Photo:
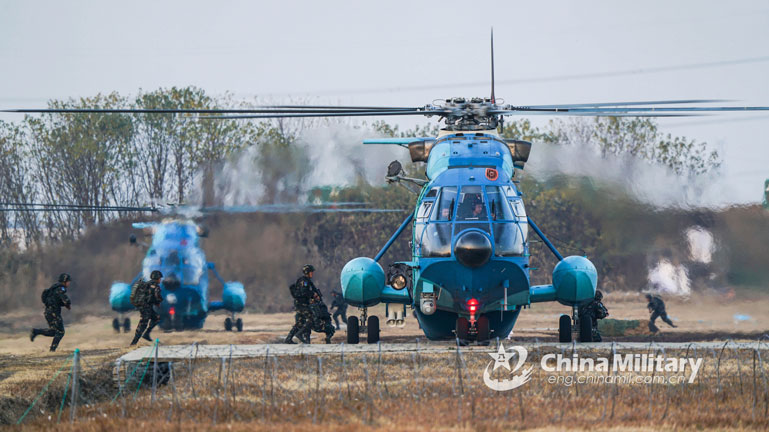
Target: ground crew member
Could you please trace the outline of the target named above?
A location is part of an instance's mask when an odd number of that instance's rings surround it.
[[[671,327],[676,328],[676,326],[669,318],[666,312],[664,302],[660,297],[647,294],[646,297],[648,301],[647,307],[651,315],[649,325],[649,329],[653,334],[659,331],[655,324],[656,318],[660,318]]]
[[[331,310],[336,309],[333,314],[333,318],[335,323],[336,329],[339,330],[340,329],[339,322],[339,318],[341,315],[342,323],[347,324],[346,310],[348,305],[343,297],[342,293],[337,291],[333,291],[332,294],[333,300],[330,308]]]
[[[579,309],[580,319],[587,319],[591,320],[592,326],[592,341],[597,342],[603,341],[598,330],[598,320],[606,318],[609,314],[608,311],[601,301],[603,296],[601,291],[596,291],[594,299]]]
[[[135,335],[130,345],[136,345],[140,337],[152,342],[150,334],[153,329],[158,323],[160,318],[158,313],[155,310],[155,306],[162,304],[162,298],[160,285],[163,275],[158,269],[151,272],[150,282],[141,281],[137,284],[132,293],[131,301],[139,312],[141,317],[137,327]]]
[[[295,318],[295,323],[283,343],[293,344],[293,337],[296,336],[304,343],[310,343],[308,335],[310,330],[308,327],[308,323],[312,324],[313,316],[310,306],[310,301],[318,295],[317,290],[311,280],[315,268],[311,265],[305,265],[302,270],[303,274],[295,283],[290,286],[291,294],[294,300]]]
[[[311,280],[314,274],[314,267],[310,265],[306,265],[303,269],[303,276],[298,280],[296,284],[302,286],[312,294],[309,300],[309,307],[311,314],[310,319],[304,323],[304,327],[299,330],[299,334],[304,336],[309,344],[311,331],[322,332],[326,334],[325,343],[330,343],[335,330],[331,322],[331,318],[327,307],[323,301],[321,292],[314,284]]]
[[[53,338],[50,348],[50,352],[54,352],[65,333],[61,312],[61,306],[71,309],[71,302],[66,293],[67,289],[71,281],[70,275],[66,273],[61,273],[56,283],[42,292],[41,299],[45,306],[44,316],[48,324],[48,329],[31,329],[30,340],[33,342],[36,336],[41,335]]]

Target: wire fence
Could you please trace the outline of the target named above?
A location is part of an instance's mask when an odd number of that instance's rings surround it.
[[[552,424],[586,425],[608,421],[624,424],[733,425],[769,427],[769,367],[766,363],[768,336],[749,346],[726,341],[719,349],[691,343],[684,349],[668,349],[652,344],[636,353],[648,359],[702,358],[702,364],[693,382],[670,380],[677,376],[692,376],[690,364],[682,370],[652,370],[642,373],[625,373],[617,376],[643,376],[638,382],[608,379],[615,371],[549,372],[542,367],[543,356],[566,358],[607,358],[610,364],[623,352],[614,344],[590,350],[572,344],[571,348],[530,347],[525,364],[532,367],[531,381],[511,391],[494,391],[484,383],[483,374],[494,362],[495,342],[486,351],[469,351],[460,346],[438,352],[418,343],[412,352],[393,352],[380,349],[364,353],[347,351],[343,345],[336,353],[282,355],[267,347],[262,356],[235,345],[228,346],[220,357],[200,356],[202,346],[194,345],[180,348],[173,361],[159,357],[158,341],[141,361],[109,361],[74,351],[42,387],[21,389],[19,396],[31,402],[15,423],[38,425],[96,420],[117,421],[123,419],[215,425],[234,422],[334,424],[347,423],[378,425],[406,422],[415,426],[446,426],[462,424],[516,425],[523,428]],[[517,371],[495,370],[496,378],[504,379]]]

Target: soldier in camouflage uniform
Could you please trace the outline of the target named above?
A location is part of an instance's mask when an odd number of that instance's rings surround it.
[[[160,271],[154,269],[151,273],[149,282],[140,281],[136,288],[137,292],[135,294],[134,305],[140,313],[141,318],[138,324],[134,338],[130,345],[136,345],[140,337],[148,341],[153,342],[150,334],[154,327],[158,324],[160,317],[154,308],[162,302],[162,298],[160,284],[163,276]]]
[[[655,333],[659,331],[655,324],[656,319],[659,317],[670,326],[674,328],[676,327],[674,323],[670,320],[667,314],[665,309],[665,305],[663,301],[660,297],[654,296],[647,294],[646,297],[648,302],[647,307],[651,315],[649,324],[649,328],[652,333]]]
[[[330,309],[336,309],[332,316],[334,320],[337,331],[340,329],[339,322],[339,318],[341,315],[342,322],[347,325],[347,320],[346,311],[348,306],[342,295],[342,293],[337,291],[333,291],[332,294],[333,298],[332,303]]]
[[[294,300],[295,318],[295,323],[283,343],[294,344],[293,337],[297,336],[303,344],[310,343],[309,337],[310,329],[306,327],[308,323],[312,323],[313,315],[310,306],[310,302],[313,297],[317,295],[313,290],[314,286],[311,282],[306,283],[307,276],[311,277],[314,271],[314,267],[306,264],[303,268],[303,277],[298,280],[290,287],[292,296]]]
[[[580,307],[579,312],[580,319],[589,319],[592,323],[592,342],[601,342],[602,340],[600,333],[598,330],[598,320],[606,318],[609,314],[608,311],[602,302],[602,292],[596,291],[594,300]]]
[[[30,335],[30,340],[34,341],[35,337],[40,335],[54,338],[50,347],[51,352],[56,350],[60,341],[63,337],[65,333],[61,312],[61,306],[71,309],[71,302],[66,293],[68,285],[69,286],[71,279],[69,274],[63,273],[58,277],[58,282],[44,291],[41,297],[45,307],[44,315],[48,325],[48,329],[32,329]]]

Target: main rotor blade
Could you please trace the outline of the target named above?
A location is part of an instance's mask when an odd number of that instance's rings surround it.
[[[17,206],[12,206],[14,205],[4,206],[0,205],[0,212],[56,212],[60,211],[79,212],[101,212],[122,211],[145,212],[158,212],[159,210],[155,208],[143,207],[100,206]]]
[[[283,204],[264,204],[266,205],[246,206],[220,206],[202,207],[197,209],[191,208],[202,213],[387,213],[408,211],[403,209],[360,208],[332,208],[330,207],[326,208],[315,205]]]
[[[578,104],[567,104],[545,105],[529,105],[528,108],[571,108],[594,107],[608,107],[650,105],[690,104],[697,103],[707,103],[730,102],[730,100],[716,99],[688,99],[684,100],[669,100],[651,101],[617,102],[586,103]]]
[[[248,114],[243,115],[221,116],[201,116],[195,118],[197,119],[259,119],[282,118],[326,117],[347,117],[370,116],[391,116],[414,115],[422,115],[426,116],[437,115],[448,115],[451,111],[441,110],[415,110],[413,111],[374,111],[366,112],[362,111],[354,112],[338,112],[316,113],[269,114],[256,114],[252,115]]]
[[[259,107],[244,109],[167,109],[135,108],[114,108],[110,109],[94,108],[55,108],[33,109],[2,109],[0,112],[10,113],[39,114],[51,113],[58,114],[265,114],[276,113],[280,114],[297,113],[337,113],[380,112],[399,112],[414,111],[420,108],[379,108],[375,107],[345,108],[334,108],[322,107],[314,108],[288,107],[284,108],[278,107]]]
[[[587,108],[545,108],[513,107],[505,113],[518,113],[523,112],[527,113],[534,112],[557,113],[569,113],[573,114],[578,113],[608,114],[615,113],[622,114],[645,113],[680,113],[684,114],[691,113],[728,112],[759,111],[769,111],[769,107],[765,106],[748,106],[744,107],[609,107]],[[501,109],[498,113],[502,114]]]

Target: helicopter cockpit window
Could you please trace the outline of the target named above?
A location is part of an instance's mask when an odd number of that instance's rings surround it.
[[[457,221],[484,221],[488,220],[487,210],[486,209],[481,186],[463,186],[461,190],[460,201],[457,210]]]
[[[436,197],[440,189],[439,187],[433,187],[430,191],[429,190],[425,196],[425,198],[429,198]]]
[[[514,215],[502,190],[497,186],[487,186],[486,189],[492,221],[510,221],[515,220]]]
[[[430,215],[430,211],[432,208],[433,202],[431,201],[423,201],[417,213],[417,221],[421,222],[426,220],[429,216]]]
[[[457,187],[451,186],[443,187],[437,205],[437,210],[433,212],[432,220],[437,221],[449,221],[453,219],[453,214],[457,196]]]

